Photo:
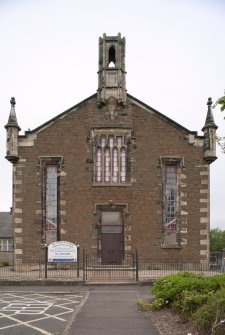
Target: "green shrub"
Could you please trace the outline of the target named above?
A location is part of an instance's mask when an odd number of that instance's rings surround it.
[[[200,331],[205,335],[225,335],[225,288],[222,288],[208,298],[207,302],[198,309],[193,313],[192,318]]]
[[[154,301],[152,303],[152,307],[153,309],[157,309],[158,310],[169,306],[169,302],[166,300],[165,302],[165,300],[161,298],[156,298],[158,299],[154,299]]]
[[[224,274],[220,275],[222,274],[211,276],[212,277],[207,277],[209,283],[209,287],[210,285],[212,289],[216,291],[217,290],[222,289],[220,288],[225,288],[225,272]]]
[[[167,306],[172,306],[177,303],[179,303],[182,299],[182,295],[184,291],[201,291],[206,285],[206,279],[204,276],[186,272],[182,273],[179,273],[162,278],[158,279],[155,284],[151,291],[155,295],[155,300],[160,299],[161,303],[162,303],[162,307]]]
[[[214,294],[214,291],[203,292],[191,291],[184,291],[181,296],[181,300],[178,300],[174,302],[172,307],[176,309],[181,314],[184,319],[189,319],[194,312],[205,303],[206,303],[210,296]]]
[[[148,308],[159,309],[166,307],[171,307],[177,311],[185,320],[192,319],[202,334],[207,335],[225,335],[225,274],[207,277],[203,275],[198,275],[191,273],[185,272],[168,276],[157,280],[154,286],[151,290],[155,297],[153,303],[149,304]],[[147,307],[143,303],[143,308]]]
[[[9,262],[7,261],[1,261],[0,264],[0,266],[4,267],[5,266],[9,266]]]
[[[154,294],[155,298],[153,305],[157,306],[161,306],[161,308],[170,306],[173,307],[179,311],[183,311],[185,313],[190,314],[194,311],[200,306],[207,300],[209,295],[224,287],[225,289],[225,275],[219,275],[208,277],[202,275],[186,272],[182,272],[184,273],[179,273],[162,278],[158,279],[150,292]]]
[[[149,302],[145,302],[147,301],[139,300],[141,301],[137,301],[139,302],[137,303],[140,310],[144,311],[148,311],[148,310],[152,309],[152,304]]]

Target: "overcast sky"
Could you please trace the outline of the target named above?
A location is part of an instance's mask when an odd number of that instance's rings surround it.
[[[111,0],[0,0],[0,164],[1,170],[0,211],[8,211],[12,204],[12,166],[5,158],[5,147],[6,132],[3,126],[7,123],[10,109],[10,97],[15,96],[17,117],[22,135],[28,128],[33,129],[52,118],[96,92],[97,88],[98,54],[98,38],[104,34],[117,35],[119,31],[126,39],[126,55],[127,89],[130,94],[189,129],[201,135],[207,112],[207,99],[211,96],[214,101],[224,94],[225,84],[225,0]],[[225,156],[218,147],[218,158],[211,166],[211,228],[225,228],[224,209],[225,205]],[[225,121],[219,108],[214,110],[215,123],[219,126],[218,133],[225,136]]]

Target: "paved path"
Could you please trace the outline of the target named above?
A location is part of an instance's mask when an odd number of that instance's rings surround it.
[[[120,288],[119,291],[116,286],[112,288],[106,286],[100,290],[91,291],[84,305],[74,319],[74,322],[65,331],[63,335],[140,335],[159,335],[159,333],[138,309],[137,302],[143,295],[143,293],[135,287],[130,287],[129,290]]]

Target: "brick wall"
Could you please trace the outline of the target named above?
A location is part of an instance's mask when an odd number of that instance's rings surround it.
[[[42,218],[43,214],[42,193],[42,173],[40,163],[40,157],[49,156],[63,156],[63,164],[60,171],[60,199],[61,239],[69,241],[80,245],[81,249],[96,250],[97,246],[98,232],[96,228],[96,205],[103,204],[108,205],[110,199],[115,204],[126,207],[124,218],[124,246],[127,251],[138,249],[140,258],[157,259],[179,259],[192,260],[207,259],[208,253],[209,201],[208,187],[209,167],[203,160],[203,140],[157,114],[134,100],[130,98],[124,108],[112,101],[107,105],[101,108],[97,108],[95,95],[78,106],[24,137],[19,137],[19,161],[14,164],[14,226],[15,254],[17,260],[37,258],[43,256],[43,243]],[[92,142],[87,140],[90,136],[90,130],[96,126],[109,127],[122,127],[131,129],[135,142],[130,148],[130,183],[126,186],[93,186],[93,171]],[[163,237],[162,232],[163,222],[162,218],[163,210],[163,202],[162,187],[163,179],[160,158],[166,156],[174,156],[182,158],[183,162],[179,183],[180,191],[180,228],[181,248],[168,248],[162,247]]]

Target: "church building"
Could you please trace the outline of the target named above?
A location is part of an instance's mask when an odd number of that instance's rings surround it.
[[[8,122],[5,127],[7,132],[7,144],[6,159],[13,164],[13,201],[12,205],[14,258],[15,262],[38,259],[43,256],[44,246],[56,241],[66,241],[71,242],[90,252],[96,253],[102,264],[121,264],[125,256],[138,249],[140,259],[149,260],[209,260],[210,200],[210,165],[216,158],[216,149],[215,136],[217,127],[212,114],[212,99],[208,98],[207,109],[203,108],[202,116],[203,120],[202,136],[198,135],[196,131],[191,131],[129,94],[126,89],[125,48],[125,39],[120,33],[116,37],[103,34],[99,41],[98,84],[97,92],[41,125],[21,135],[15,111],[15,98],[10,99],[11,107]]]

